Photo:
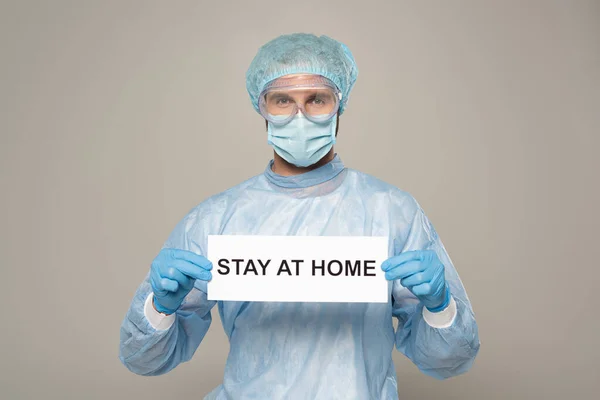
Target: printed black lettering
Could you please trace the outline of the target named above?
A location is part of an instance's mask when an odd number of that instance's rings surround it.
[[[335,276],[339,276],[343,271],[343,266],[341,262],[337,260],[333,260],[329,262],[328,266],[328,270],[329,274]],[[339,271],[336,272],[332,271],[332,264],[336,263],[339,268]]]
[[[263,264],[262,260],[259,259],[258,261],[260,265],[262,268],[262,275],[265,276],[266,274],[266,268],[269,264],[271,260],[272,259],[267,260],[266,263]]]
[[[370,263],[375,264],[375,260],[365,260],[364,263],[365,267],[364,268],[364,276],[376,276],[376,274],[375,272],[371,273],[368,272],[368,270],[375,270],[375,266],[369,266],[368,264]]]
[[[283,260],[277,273],[278,277],[282,272],[287,272],[290,276],[292,275],[291,270],[290,270],[286,260]],[[284,267],[285,265],[285,269]]]
[[[319,266],[316,265],[316,260],[313,260],[312,263],[312,276],[314,276],[316,275],[315,270],[317,269],[321,269],[321,276],[324,276],[325,274],[325,262],[326,261],[322,260],[322,264]]]
[[[354,268],[352,265],[352,261],[350,260],[346,260],[345,267],[346,265],[346,270],[345,275],[348,276],[354,276],[355,274],[359,276],[361,275],[361,262],[360,260],[356,260],[354,264]]]
[[[235,263],[236,267],[236,275],[240,275],[240,269],[239,271],[240,263],[244,261],[243,259],[232,259],[231,261]]]
[[[244,276],[250,272],[253,272],[255,276],[256,275],[259,275],[257,270],[252,259],[250,259],[243,273]]]
[[[295,265],[296,267],[296,276],[299,276],[299,264],[304,262],[304,260],[290,260],[297,265]]]
[[[218,273],[222,275],[227,275],[230,271],[230,269],[228,265],[229,261],[226,259],[220,259],[219,258],[218,263],[219,268]],[[223,270],[220,269],[223,268]]]

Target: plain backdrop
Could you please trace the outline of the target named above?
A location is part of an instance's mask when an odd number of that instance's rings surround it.
[[[360,75],[341,122],[336,150],[347,166],[372,174],[411,193],[422,205],[446,245],[472,301],[480,329],[481,351],[470,373],[442,382],[423,375],[401,354],[395,351],[400,399],[593,399],[600,390],[599,265],[598,261],[600,108],[600,1],[326,1],[314,2],[236,1],[21,1],[3,2],[0,9],[0,311],[0,399],[198,399],[220,383],[229,347],[215,307],[212,327],[192,361],[161,377],[144,378],[130,373],[118,360],[119,328],[135,290],[175,224],[196,204],[263,171],[272,156],[261,117],[252,109],[245,87],[245,72],[260,45],[283,33],[306,32],[328,35],[347,44],[357,60]]]

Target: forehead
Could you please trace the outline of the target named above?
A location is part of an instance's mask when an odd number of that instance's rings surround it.
[[[295,88],[285,89],[284,88],[278,89],[274,89],[270,90],[265,93],[265,97],[269,99],[292,98],[296,100],[302,99],[305,100],[316,97],[323,99],[333,99],[335,96],[334,92],[328,88],[300,87]]]
[[[271,81],[265,85],[264,91],[298,88],[323,88],[327,87],[335,90],[335,85],[328,79],[320,75],[314,74],[307,74],[303,73],[301,74],[291,74],[282,76]]]
[[[308,74],[298,73],[296,74],[291,74],[282,76],[276,79],[272,83],[276,86],[290,84],[302,84],[319,83],[324,78],[320,75],[314,74]]]

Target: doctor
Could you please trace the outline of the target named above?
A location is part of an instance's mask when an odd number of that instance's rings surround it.
[[[142,375],[160,375],[191,359],[211,325],[211,310],[217,305],[230,346],[223,382],[204,399],[398,399],[396,372],[392,358],[394,347],[411,360],[423,373],[442,380],[468,371],[479,350],[478,329],[467,294],[438,234],[415,199],[410,194],[368,175],[346,167],[334,150],[339,124],[358,74],[355,60],[346,45],[324,36],[295,34],[278,37],[260,48],[247,72],[247,89],[254,108],[266,120],[268,141],[275,154],[262,173],[199,204],[177,224],[150,267],[150,271],[137,290],[121,327],[120,360],[130,371]],[[208,234],[344,236],[388,236],[394,240],[390,258],[381,265],[390,286],[389,303],[289,303],[209,301],[205,292],[213,267],[205,257]]]

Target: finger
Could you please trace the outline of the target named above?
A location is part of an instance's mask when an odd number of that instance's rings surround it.
[[[156,293],[159,291],[161,291],[161,289],[157,283],[156,284],[156,280],[154,274],[151,274],[150,279],[150,285],[151,287],[153,292]]]
[[[164,288],[162,280],[158,274],[153,274],[150,279],[153,292],[158,296],[165,296],[165,295],[170,292]]]
[[[150,270],[150,276],[151,284],[154,285],[161,279],[159,272],[160,268],[160,264],[157,261],[153,262],[152,266]]]
[[[206,270],[212,270],[212,263],[207,259],[203,256],[186,250],[176,249],[169,249],[169,255],[174,259],[183,260],[193,264]]]
[[[160,278],[166,278],[178,282],[179,285],[186,285],[190,280],[194,280],[180,271],[177,265],[181,263],[185,264],[187,262],[180,260],[175,260],[173,261],[169,261],[169,263],[161,268],[159,272]]]
[[[160,284],[163,290],[169,292],[176,292],[179,288],[180,285],[177,281],[166,278],[163,278],[160,280]]]
[[[424,283],[419,285],[415,286],[410,289],[412,293],[416,296],[426,296],[431,295],[433,291],[432,289],[432,285],[428,283]]]
[[[418,285],[427,282],[431,283],[433,281],[436,272],[435,269],[424,267],[422,271],[417,272],[402,279],[401,282],[402,286],[406,287],[410,287]]]
[[[192,289],[195,279],[187,276],[174,267],[164,266],[152,270],[152,274],[153,280],[159,284],[156,286],[169,292],[175,292],[181,288],[188,290]]]
[[[210,280],[212,276],[211,272],[195,264],[181,259],[177,259],[170,262],[169,267],[175,268],[180,272],[188,277],[195,279],[206,281]]]
[[[416,273],[420,272],[424,270],[425,266],[422,262],[418,261],[408,261],[385,272],[387,280],[403,279],[408,277]]]
[[[421,260],[422,254],[421,256],[422,251],[406,251],[397,256],[392,257],[385,261],[381,266],[384,271],[387,271],[409,261],[416,261]]]

